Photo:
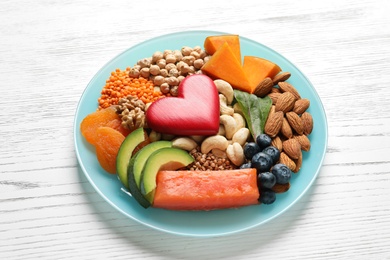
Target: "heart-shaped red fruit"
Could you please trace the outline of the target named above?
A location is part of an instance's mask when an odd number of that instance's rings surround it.
[[[212,79],[205,75],[199,74],[195,74],[185,78],[180,84],[178,88],[178,97],[166,97],[153,102],[148,109],[146,113],[146,118],[148,126],[156,132],[175,135],[213,135],[217,133],[219,128],[219,98],[217,89]]]

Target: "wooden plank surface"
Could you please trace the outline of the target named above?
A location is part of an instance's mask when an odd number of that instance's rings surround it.
[[[390,75],[390,28],[390,3],[384,0],[344,1],[229,1],[199,1],[187,3],[180,1],[21,1],[2,0],[0,4],[0,85],[1,91],[0,116],[0,259],[345,259],[390,259]],[[188,30],[213,30],[238,34],[269,46],[293,62],[312,82],[324,105],[328,119],[329,137],[327,154],[319,176],[312,187],[301,200],[284,214],[263,226],[233,235],[206,239],[175,236],[151,229],[129,219],[110,206],[96,193],[79,168],[74,149],[73,132],[73,120],[78,101],[90,79],[110,59],[131,46],[162,34]]]

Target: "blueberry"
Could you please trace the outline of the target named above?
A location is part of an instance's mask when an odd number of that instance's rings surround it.
[[[256,137],[256,142],[260,148],[260,150],[262,150],[268,146],[272,145],[271,144],[271,137],[266,134],[261,134]]]
[[[272,158],[267,154],[262,152],[259,152],[252,157],[252,167],[257,169],[258,174],[259,173],[269,171],[271,167],[273,164]]]
[[[274,191],[265,189],[260,192],[260,202],[264,204],[272,204],[276,199],[276,195]]]
[[[248,162],[243,164],[238,168],[243,169],[252,168],[252,165],[250,161]]]
[[[264,172],[259,174],[258,175],[258,187],[262,188],[266,188],[271,189],[276,183],[276,177],[270,172]]]
[[[286,184],[290,181],[292,173],[290,169],[284,164],[279,163],[279,164],[274,165],[271,172],[275,175],[276,179],[276,183],[281,184]]]
[[[280,156],[280,152],[276,147],[272,146],[267,146],[269,147],[264,148],[262,152],[263,152],[271,156],[272,159],[274,164],[279,160]]]
[[[244,153],[244,154],[247,159],[251,160],[253,156],[257,153],[261,151],[259,146],[254,142],[250,142],[246,144],[245,145],[243,149]]]

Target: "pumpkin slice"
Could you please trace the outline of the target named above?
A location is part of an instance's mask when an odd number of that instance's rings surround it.
[[[241,64],[242,62],[241,57],[241,53],[239,36],[237,35],[218,35],[216,36],[210,36],[205,39],[204,44],[205,51],[209,54],[212,55],[226,42],[231,48],[233,53],[240,63]]]
[[[240,63],[237,59],[231,48],[227,42],[225,42],[211,57],[205,64],[201,69],[205,74],[215,79],[222,79],[230,83],[233,88],[248,92],[250,92],[251,88],[248,80]]]
[[[243,69],[249,82],[252,94],[254,90],[259,83],[267,77],[270,77],[271,79],[277,74],[281,71],[281,68],[276,64],[266,59],[258,57],[252,56],[244,56],[244,58]]]
[[[257,178],[256,169],[238,169],[236,170],[210,171],[159,171],[157,177],[157,184],[153,203],[153,207],[174,210],[210,210],[230,208],[236,208],[244,206],[259,204],[259,191],[257,185]]]

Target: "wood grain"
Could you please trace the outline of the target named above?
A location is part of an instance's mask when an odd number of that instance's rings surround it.
[[[390,97],[390,30],[389,2],[384,0],[310,1],[290,1],[274,0],[272,4],[259,1],[199,1],[186,4],[180,1],[74,1],[16,1],[2,0],[0,4],[0,85],[2,96],[0,107],[0,259],[262,259],[390,259]],[[96,72],[110,59],[131,46],[158,35],[187,30],[211,30],[235,33],[262,43],[277,51],[293,62],[312,82],[325,107],[329,128],[329,139],[326,157],[319,176],[312,187],[299,202],[278,218],[258,228],[228,236],[205,239],[175,236],[148,228],[122,215],[101,198],[87,181],[78,165],[73,145],[73,120],[78,101],[85,87]]]

